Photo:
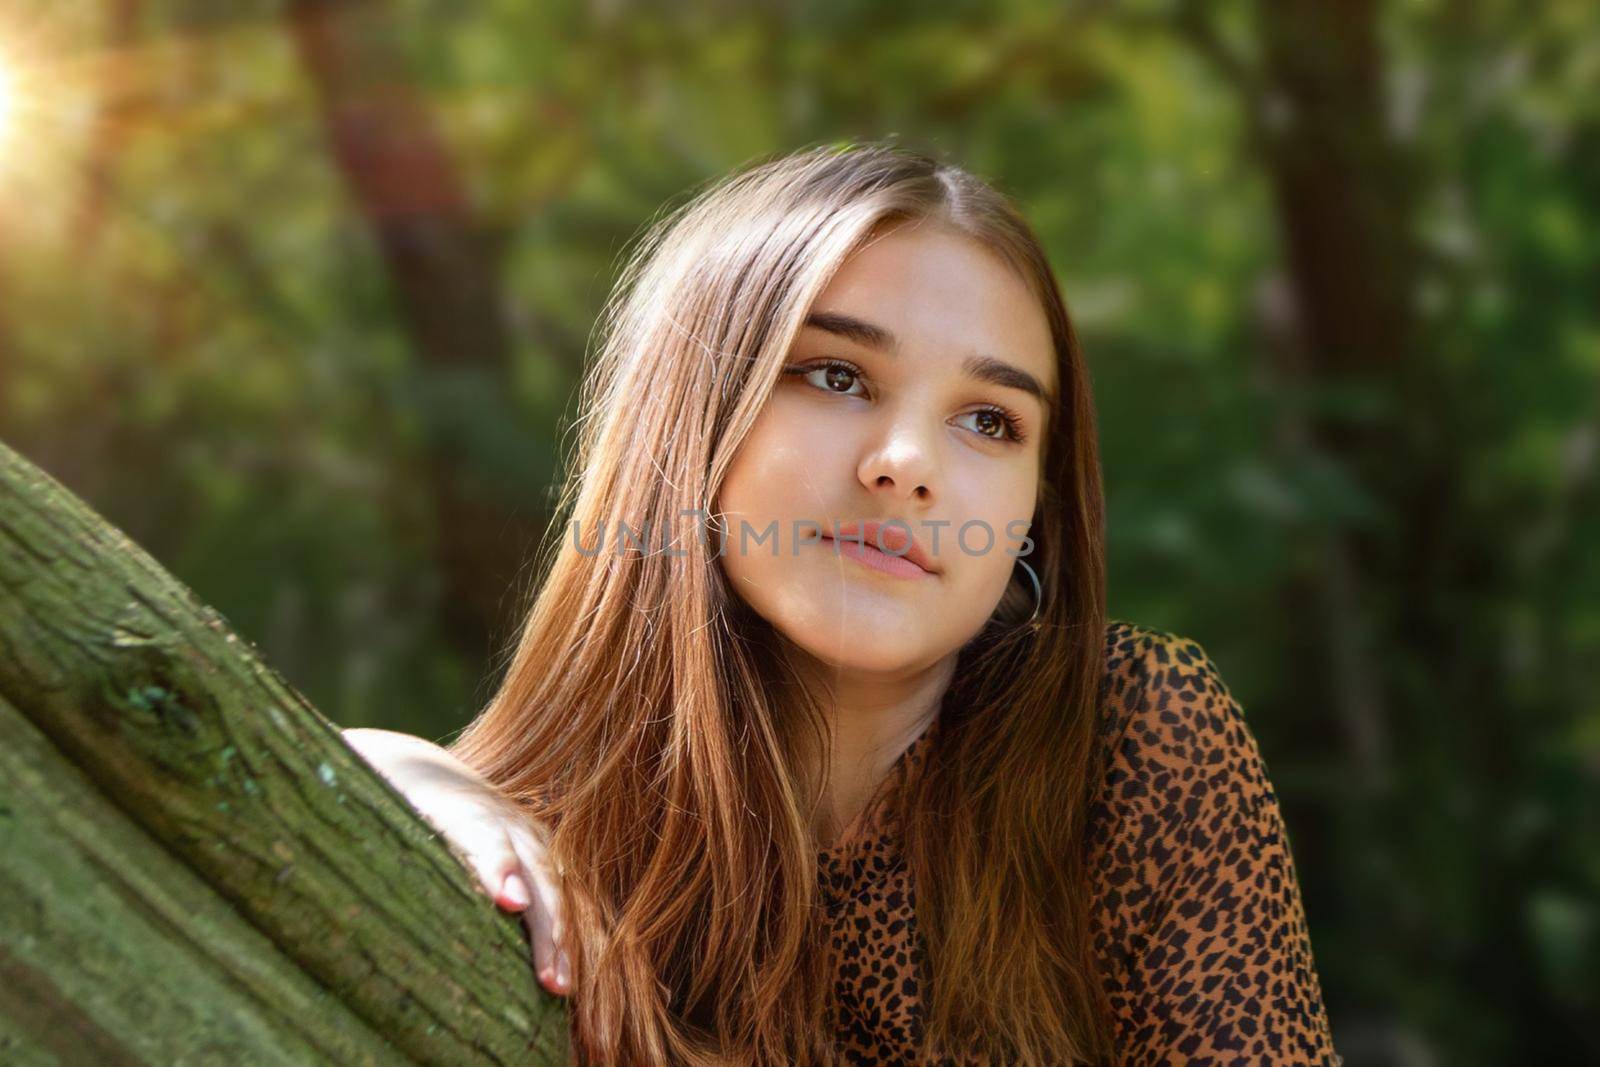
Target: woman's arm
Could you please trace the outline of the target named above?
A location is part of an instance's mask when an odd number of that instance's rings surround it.
[[[374,728],[350,728],[341,730],[343,738],[377,770],[392,781],[397,772],[424,775],[434,784],[472,790],[492,790],[492,786],[469,766],[438,745],[419,737],[400,732]]]
[[[547,990],[563,995],[570,992],[570,963],[563,949],[558,877],[547,853],[544,832],[477,771],[441,747],[419,737],[382,729],[352,728],[341,731],[345,740],[431,823],[478,878],[486,893],[503,909],[522,913],[532,944],[534,966]]]
[[[1217,670],[1197,643],[1159,632],[1130,669],[1118,710],[1123,720],[1091,823],[1092,870],[1100,890],[1096,936],[1116,1017],[1120,1065],[1188,1063],[1337,1065],[1285,824],[1257,742]]]

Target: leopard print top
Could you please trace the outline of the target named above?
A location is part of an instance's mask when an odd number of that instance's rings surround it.
[[[1091,926],[1100,969],[1115,1014],[1118,1065],[1340,1065],[1324,1008],[1288,837],[1262,756],[1238,705],[1201,647],[1192,640],[1114,620],[1107,629],[1100,703],[1102,743],[1114,746],[1090,816],[1087,839],[1097,902]],[[921,1063],[920,968],[924,957],[915,918],[915,890],[897,846],[891,799],[923,764],[941,732],[938,716],[895,763],[872,799],[833,845],[819,852],[819,884],[827,918],[835,996],[831,1005],[840,1063],[881,1065]]]

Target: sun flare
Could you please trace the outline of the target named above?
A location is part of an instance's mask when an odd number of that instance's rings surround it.
[[[8,60],[4,55],[0,53],[0,151],[4,150],[13,127],[17,108],[17,92],[16,77]]]

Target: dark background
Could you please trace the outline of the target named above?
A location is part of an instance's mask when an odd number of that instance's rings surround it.
[[[623,0],[260,0],[0,0],[0,436],[84,496],[217,608],[332,719],[446,737],[491,693],[546,524],[590,331],[632,235],[697,184],[755,157],[840,138],[894,136],[959,160],[1014,196],[1046,240],[1083,338],[1098,392],[1108,490],[1113,616],[1197,639],[1219,666],[1259,738],[1288,820],[1336,1043],[1350,1066],[1595,1062],[1600,1047],[1600,314],[1600,6],[1585,2],[923,3],[652,4]]]

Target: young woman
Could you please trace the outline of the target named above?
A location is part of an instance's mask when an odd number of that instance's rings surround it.
[[[580,442],[545,574],[497,695],[448,751],[387,731],[348,731],[352,742],[455,842],[501,907],[524,911],[545,986],[570,997],[574,1059],[582,1064],[1071,1063],[1336,1064],[1285,829],[1257,744],[1216,670],[1195,642],[1106,619],[1102,493],[1090,379],[1043,248],[1003,196],[959,168],[887,145],[808,149],[728,176],[649,230],[607,311],[602,346],[584,389]]]

